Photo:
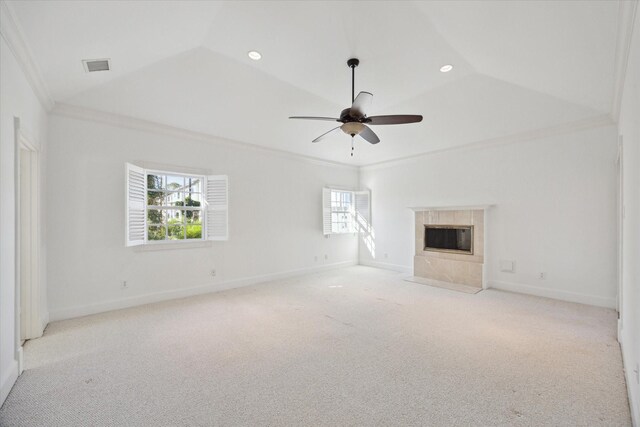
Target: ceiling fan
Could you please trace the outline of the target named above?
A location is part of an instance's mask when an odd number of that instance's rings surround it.
[[[334,131],[340,129],[346,134],[352,136],[352,152],[353,150],[353,139],[357,134],[371,144],[376,144],[381,141],[378,137],[367,125],[385,125],[404,124],[421,122],[423,118],[421,115],[399,115],[367,116],[368,110],[372,102],[373,95],[369,92],[361,91],[355,98],[355,69],[359,64],[358,58],[351,58],[346,62],[352,71],[352,106],[341,111],[339,118],[294,116],[288,118],[293,119],[300,119],[330,121],[340,122],[342,125],[336,127],[321,135],[312,141],[314,143],[318,142],[325,137]]]

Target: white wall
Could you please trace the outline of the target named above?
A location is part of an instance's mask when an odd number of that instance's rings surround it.
[[[619,131],[623,138],[623,200],[625,207],[625,216],[623,222],[622,281],[621,334],[620,334],[632,415],[636,426],[640,421],[640,392],[636,370],[640,361],[640,198],[640,11],[636,11],[633,35],[623,94],[619,126]]]
[[[179,136],[174,133],[145,131],[53,114],[50,118],[48,191],[49,303],[51,319],[58,319],[251,283],[296,272],[309,271],[318,268],[357,263],[357,238],[352,235],[324,238],[322,231],[321,189],[326,185],[357,186],[357,168],[319,163],[293,156],[244,147],[217,139],[202,141]],[[212,174],[228,174],[230,186],[229,242],[216,242],[206,248],[147,251],[124,247],[124,162],[143,161],[210,170]],[[129,289],[121,289],[122,280],[128,281]],[[218,276],[212,278],[209,271],[215,268]]]
[[[361,168],[361,187],[372,189],[372,223],[375,235],[375,258],[361,245],[360,262],[411,271],[414,252],[414,214],[407,207],[479,205],[496,204],[489,210],[486,222],[487,230],[486,275],[491,286],[522,292],[609,307],[615,307],[616,285],[616,126],[605,126],[551,137],[486,147],[436,153],[404,161]],[[497,266],[500,259],[516,261],[515,273],[502,273]],[[547,273],[546,281],[538,278],[539,272]]]
[[[47,115],[29,83],[13,52],[7,43],[3,35],[0,40],[0,253],[0,404],[4,401],[18,374],[18,366],[16,358],[16,347],[15,277],[15,208],[15,144],[14,117],[19,117],[22,131],[28,134],[30,139],[40,150],[42,177],[44,170],[44,156],[47,125]],[[40,276],[44,281],[44,261],[46,257],[45,249],[42,245],[40,252],[41,256]],[[42,281],[41,286],[41,297],[46,298],[46,282]],[[41,313],[42,318],[46,317],[46,313]],[[41,213],[45,206],[41,204]]]

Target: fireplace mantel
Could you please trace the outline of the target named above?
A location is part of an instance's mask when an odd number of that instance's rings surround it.
[[[421,207],[408,207],[413,211],[417,212],[418,211],[429,211],[452,210],[485,210],[497,206],[494,204],[490,204],[486,205],[479,205],[457,206],[445,206],[439,205],[441,206]]]

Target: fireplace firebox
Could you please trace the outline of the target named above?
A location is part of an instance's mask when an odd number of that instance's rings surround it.
[[[455,253],[473,255],[473,225],[430,225],[425,225],[424,240],[424,250],[428,251]]]

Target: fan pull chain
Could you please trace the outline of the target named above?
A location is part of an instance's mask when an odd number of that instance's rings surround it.
[[[352,135],[351,146],[351,157],[353,157],[354,145],[354,138]]]

